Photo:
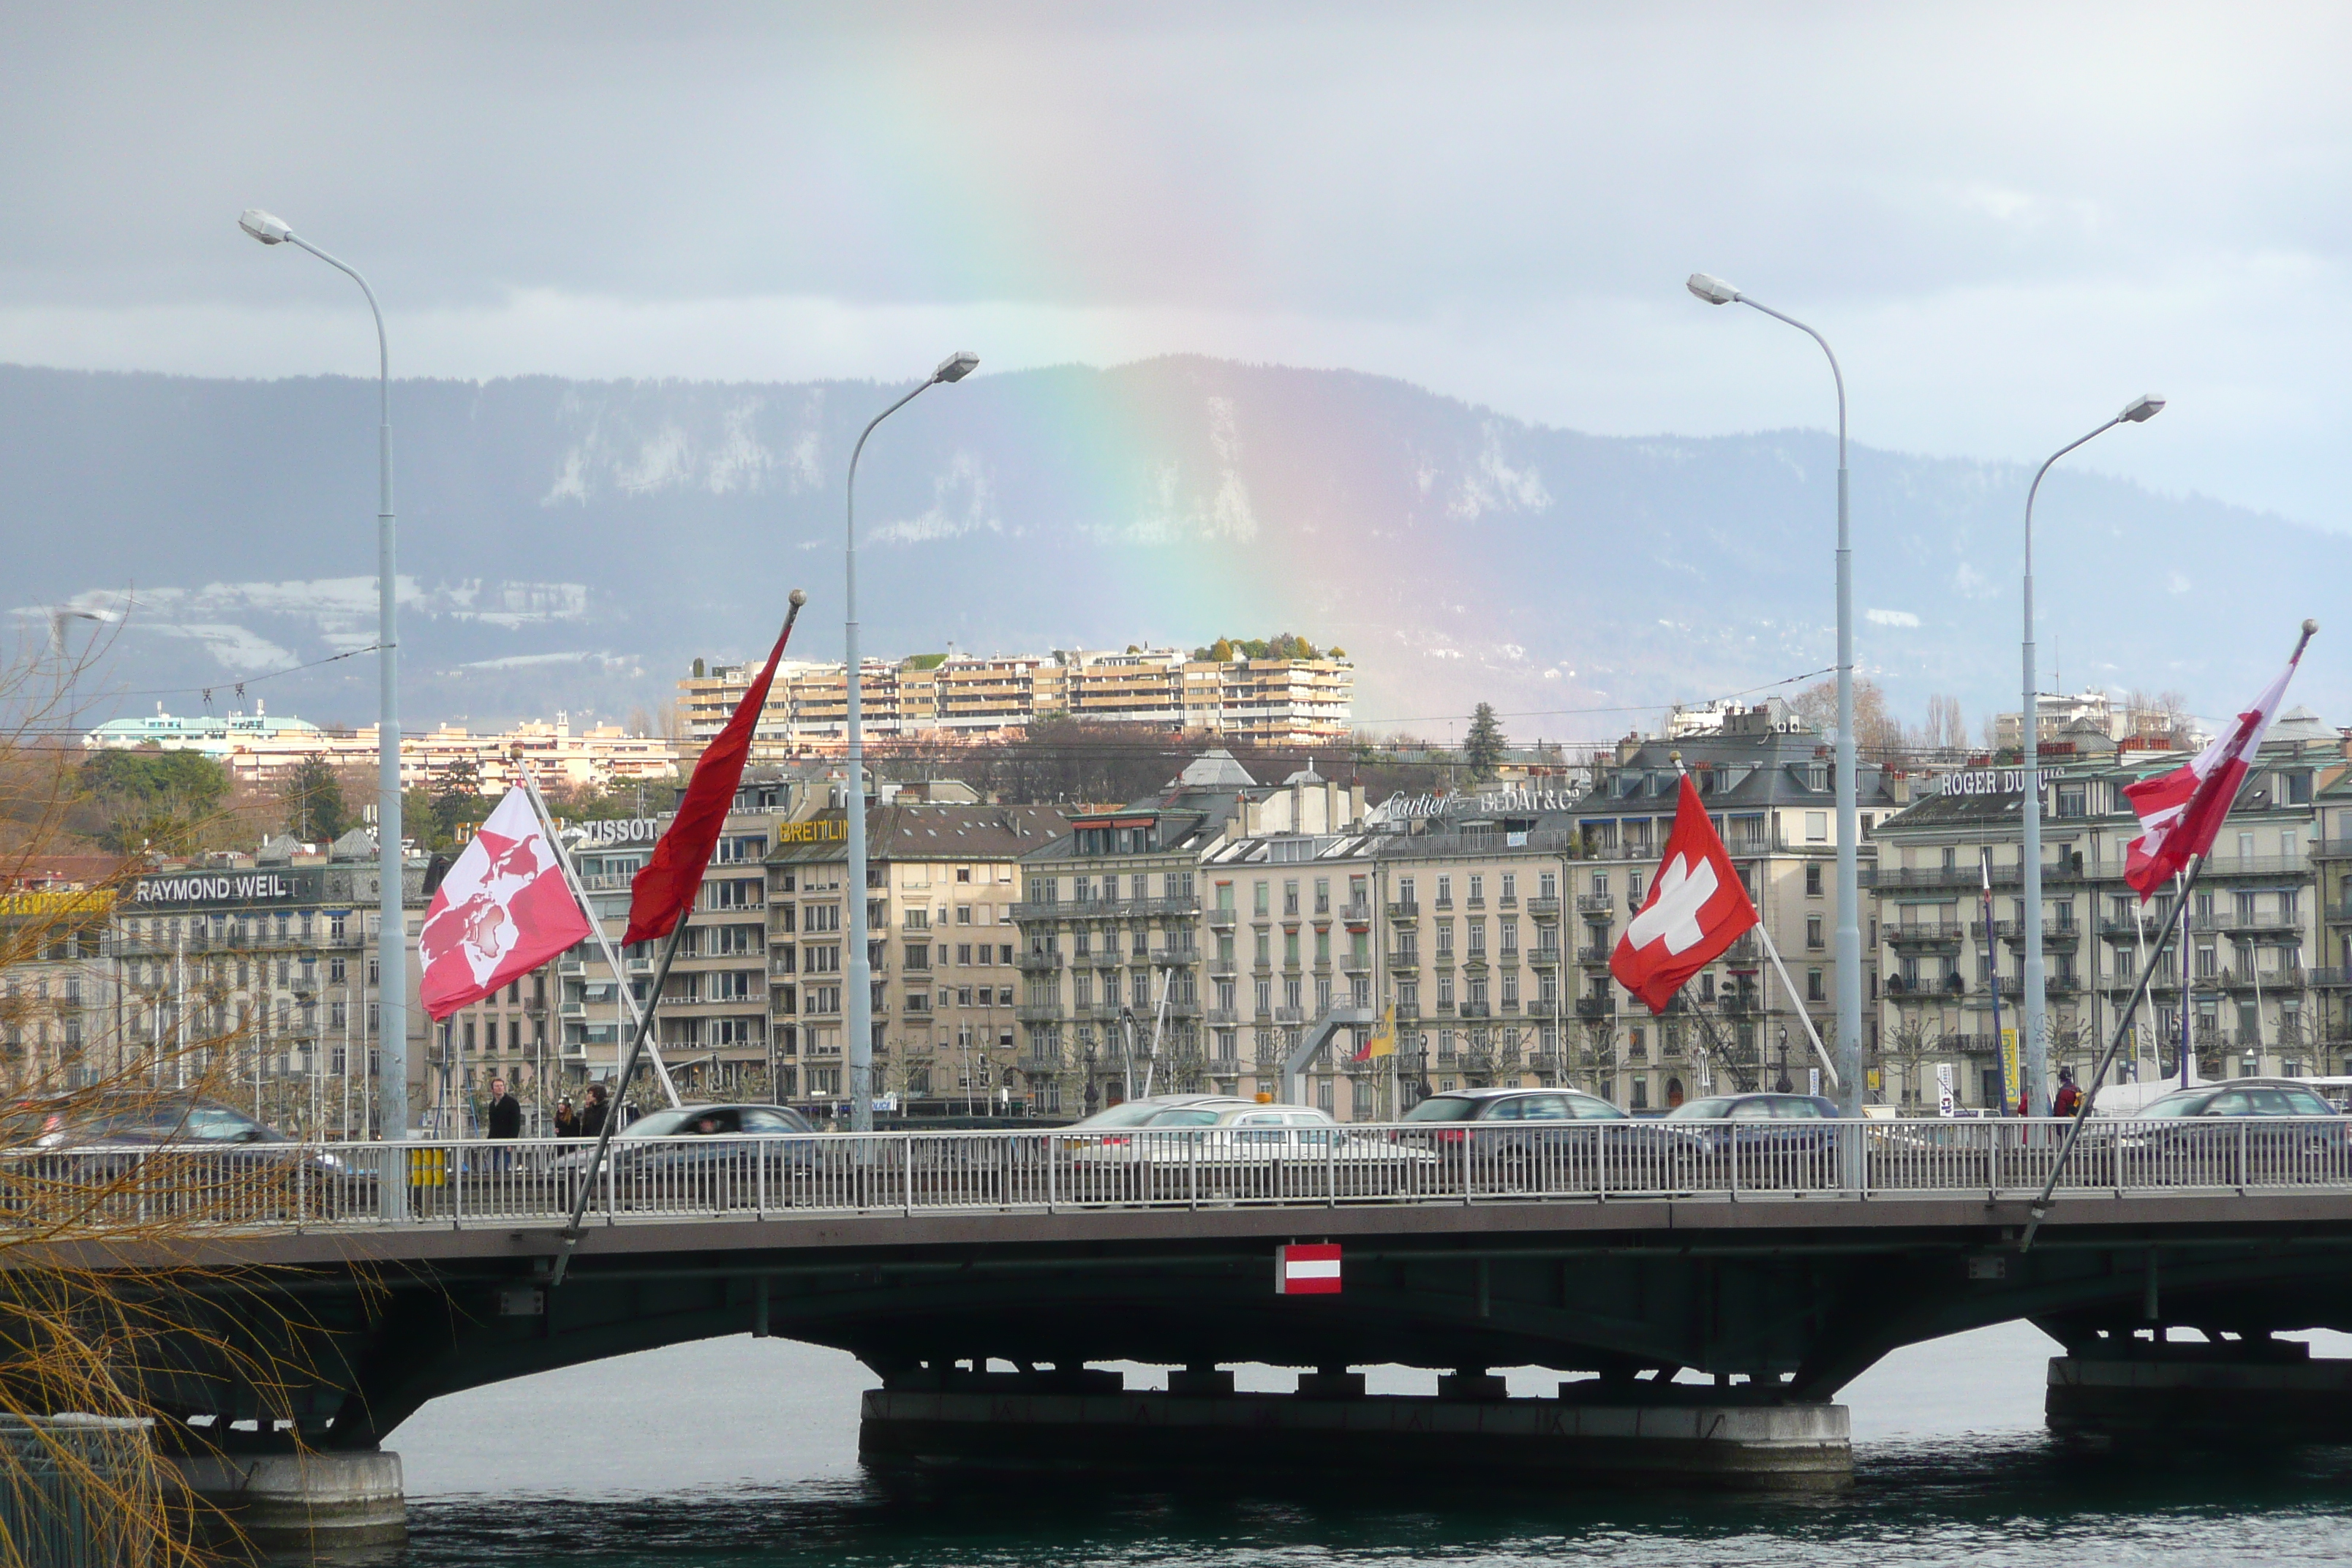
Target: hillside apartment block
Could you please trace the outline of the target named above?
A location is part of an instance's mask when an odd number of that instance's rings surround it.
[[[1053,714],[1101,722],[1132,722],[1258,744],[1343,744],[1351,735],[1353,666],[1346,659],[1194,660],[1172,647],[1119,653],[1058,650],[1049,654],[982,658],[961,654],[863,662],[860,689],[862,723],[876,737],[931,735],[970,739],[1001,737]],[[765,760],[837,749],[846,734],[846,676],[843,664],[788,661],[780,668],[756,730],[753,757]],[[724,725],[757,675],[757,665],[722,666],[678,682],[679,731],[688,752],[698,752]]]

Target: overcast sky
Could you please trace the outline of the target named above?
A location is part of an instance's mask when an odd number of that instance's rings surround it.
[[[373,370],[372,343],[349,284],[303,256],[259,248],[235,228],[241,207],[266,206],[369,274],[388,312],[396,374],[900,378],[968,346],[992,370],[1182,351],[1391,374],[1525,418],[1604,433],[1706,433],[1832,423],[1827,371],[1806,341],[1753,311],[1699,304],[1681,279],[1706,268],[1822,329],[1845,362],[1858,441],[1917,451],[2035,461],[2147,389],[2173,400],[2159,421],[2106,436],[2081,464],[2352,529],[2352,447],[2344,440],[2352,10],[2340,6],[65,6],[0,7],[0,360],[242,376]]]

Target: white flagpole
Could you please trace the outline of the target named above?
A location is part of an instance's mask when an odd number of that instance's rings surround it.
[[[517,758],[516,770],[572,896],[586,915],[604,958],[614,975],[618,994],[628,1014],[632,1030],[641,1025],[643,1015],[630,988],[621,959],[584,889],[529,768]],[[646,1046],[670,1108],[678,1109],[682,1101],[656,1042],[648,1036]],[[616,1104],[608,1110],[607,1115],[621,1114]]]
[[[1826,1079],[1833,1089],[1840,1086],[1835,1066],[1792,983],[1780,954],[1769,935],[1767,924],[1759,918],[1755,928],[1790,1002],[1805,1029],[1815,1053],[1822,1063]]]

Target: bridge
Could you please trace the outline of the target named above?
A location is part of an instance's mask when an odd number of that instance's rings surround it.
[[[2093,1124],[2031,1249],[2020,1250],[2031,1202],[2052,1173],[2063,1123],[1943,1120],[1688,1129],[1654,1122],[1317,1129],[895,1133],[621,1141],[590,1192],[589,1223],[561,1285],[551,1279],[584,1162],[578,1142],[416,1142],[311,1147],[297,1180],[264,1184],[170,1244],[85,1243],[78,1262],[180,1279],[199,1316],[247,1352],[229,1359],[195,1343],[151,1359],[148,1391],[196,1447],[364,1455],[426,1401],[475,1385],[694,1339],[750,1331],[846,1349],[876,1371],[865,1442],[877,1458],[1109,1458],[1157,1424],[1144,1458],[1302,1447],[1330,1456],[1526,1458],[1585,1473],[1835,1479],[1847,1465],[1838,1390],[1897,1346],[2026,1318],[2065,1347],[2053,1367],[2053,1424],[2109,1433],[2262,1410],[2264,1421],[2330,1422],[2347,1381],[2276,1333],[2352,1324],[2352,1122],[2270,1119],[2147,1131],[2148,1122]],[[121,1214],[148,1213],[194,1189],[238,1192],[230,1153],[156,1155],[109,1192]],[[1277,1293],[1277,1248],[1336,1243],[1343,1262],[1336,1294]],[[1440,1370],[1437,1401],[1366,1400],[1356,1367],[1384,1363]],[[1234,1363],[1304,1368],[1298,1396],[1233,1395]],[[1494,1367],[1558,1370],[1556,1400],[1505,1400]],[[1179,1367],[1166,1394],[1130,1394],[1096,1362]]]

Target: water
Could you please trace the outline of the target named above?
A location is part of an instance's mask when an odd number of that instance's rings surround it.
[[[855,1461],[857,1396],[872,1377],[848,1356],[780,1341],[720,1340],[514,1381],[436,1403],[393,1435],[407,1468],[413,1534],[400,1568],[724,1568],[805,1563],[854,1568],[1033,1568],[1075,1564],[1244,1568],[1555,1563],[1704,1565],[1972,1563],[2098,1568],[2124,1563],[2340,1563],[2352,1558],[2352,1449],[2092,1461],[2054,1447],[2042,1435],[2040,1401],[2050,1341],[2015,1323],[1899,1352],[1851,1387],[1857,1485],[1837,1500],[1727,1500],[1674,1496],[1498,1494],[1387,1481],[1358,1487],[1235,1480],[1172,1489],[1065,1476],[906,1483],[868,1477]],[[1371,1375],[1374,1392],[1433,1392],[1432,1375],[1395,1368]],[[1515,1394],[1549,1390],[1551,1374],[1512,1373]],[[1243,1386],[1288,1388],[1288,1374],[1243,1374]],[[1130,1384],[1150,1385],[1155,1373],[1130,1368]]]

